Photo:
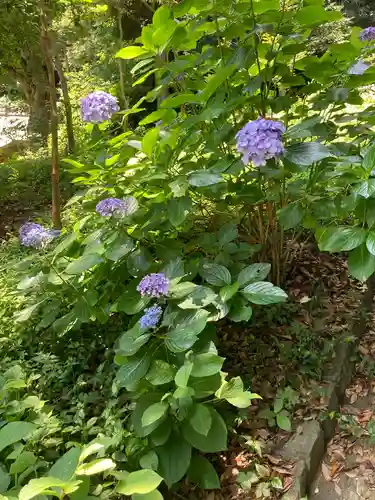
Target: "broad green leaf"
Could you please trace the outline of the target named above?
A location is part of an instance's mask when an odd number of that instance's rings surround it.
[[[158,490],[155,490],[146,494],[133,494],[132,496],[132,500],[163,500],[163,496],[162,495]]]
[[[63,488],[68,484],[60,479],[51,477],[41,477],[43,478],[33,479],[25,486],[20,491],[18,496],[19,500],[29,500],[41,494],[46,494],[53,495],[59,497],[59,495],[52,488],[58,487]]]
[[[60,479],[67,482],[72,479],[74,475],[79,462],[80,455],[82,450],[74,447],[69,450],[61,457],[55,463],[48,472],[48,476]]]
[[[54,250],[54,254],[57,255],[61,254],[63,252],[68,248],[76,241],[78,234],[74,232],[66,236],[65,236],[63,240],[58,244]]]
[[[150,368],[146,375],[146,379],[153,385],[162,385],[170,382],[174,379],[175,373],[175,369],[173,366],[162,360],[153,360]]]
[[[153,17],[152,21],[154,26],[156,26],[163,27],[171,17],[171,11],[168,6],[164,5],[163,5],[156,10],[153,16]]]
[[[211,414],[207,406],[200,403],[194,405],[191,416],[190,415],[189,421],[193,429],[200,434],[207,436],[211,426],[212,420]]]
[[[174,484],[182,479],[186,473],[190,464],[191,456],[191,445],[179,435],[173,432],[166,443],[155,450],[157,452],[159,459],[159,466],[158,471],[169,488]]]
[[[30,422],[21,421],[17,422],[10,422],[0,429],[0,451],[4,450],[7,447],[23,439],[25,439],[33,432],[37,429],[36,425]]]
[[[165,338],[165,344],[169,351],[175,353],[179,353],[184,352],[191,348],[195,343],[198,339],[196,332],[188,327],[189,328],[177,328],[169,332]]]
[[[221,288],[219,294],[223,302],[225,302],[232,298],[237,292],[239,288],[239,282],[232,283],[234,284],[223,286],[225,287]]]
[[[375,271],[375,256],[370,253],[367,248],[365,244],[363,244],[349,253],[348,263],[349,269],[350,274],[360,281],[365,282]]]
[[[289,416],[286,412],[282,411],[276,415],[276,421],[279,428],[288,432],[291,432],[292,428],[291,425],[291,421]]]
[[[131,420],[134,427],[136,433],[139,437],[143,437],[147,436],[157,429],[161,422],[155,422],[145,428],[142,424],[142,417],[147,408],[155,403],[159,402],[164,393],[149,393],[143,395],[138,399],[134,410],[131,415]]]
[[[199,96],[196,95],[192,93],[187,93],[185,94],[178,94],[172,95],[166,98],[161,104],[161,108],[173,108],[178,107],[185,104],[199,101]]]
[[[158,110],[153,112],[139,122],[139,125],[142,126],[159,121],[164,119],[165,120],[172,121],[177,115],[175,111],[170,109],[160,109]]]
[[[33,304],[24,309],[19,312],[15,313],[14,316],[15,322],[20,323],[24,322],[30,319],[30,318],[34,312],[36,312],[43,302],[40,302]]]
[[[149,52],[142,47],[138,46],[129,46],[119,50],[116,54],[115,57],[127,60],[137,58],[137,57],[149,55]]]
[[[175,382],[178,387],[186,387],[187,385],[192,371],[193,365],[191,361],[185,360],[185,362],[179,369],[176,374],[175,378]]]
[[[114,469],[117,465],[110,459],[106,458],[100,459],[95,460],[88,463],[82,464],[77,468],[76,473],[77,475],[81,475],[88,476],[101,473],[110,470]]]
[[[9,486],[11,482],[11,478],[3,466],[0,466],[0,493],[1,495],[5,493],[8,489]],[[12,468],[14,464],[12,464],[11,469],[11,474],[18,474],[18,470],[23,473],[24,468],[18,469],[17,467],[16,472],[12,472]],[[18,459],[17,459],[15,463],[16,463]],[[28,465],[26,465],[27,469]],[[32,452],[27,452],[30,453]]]
[[[229,285],[231,282],[231,275],[228,269],[224,266],[214,263],[208,263],[203,264],[199,272],[202,277],[210,284],[214,286],[220,286]]]
[[[375,231],[370,231],[367,238],[366,243],[367,248],[370,253],[375,256]]]
[[[281,223],[282,227],[286,230],[293,228],[299,225],[302,220],[304,215],[304,211],[300,205],[293,203],[284,208],[281,208],[278,212],[278,217]]]
[[[220,372],[210,377],[204,377],[200,378],[190,377],[188,384],[188,387],[190,387],[194,390],[194,394],[196,399],[200,399],[205,398],[215,393],[218,388],[220,387],[221,383],[221,379]]]
[[[147,132],[143,138],[142,143],[142,150],[147,156],[151,158],[152,156],[153,150],[158,140],[160,132],[160,127],[154,127]]]
[[[206,453],[214,453],[225,450],[227,447],[227,428],[224,421],[217,411],[210,407],[208,408],[211,414],[212,422],[211,427],[207,435],[207,436],[197,433],[191,425],[189,421],[185,420],[182,425],[183,435],[186,440],[195,448]]]
[[[159,462],[157,454],[153,451],[151,450],[140,458],[140,466],[144,469],[148,469],[157,470]]]
[[[136,358],[131,358],[127,360],[125,364],[121,366],[116,375],[116,380],[120,388],[121,387],[125,387],[130,384],[136,382],[146,375],[151,363],[151,358],[147,355],[143,355],[142,357]]]
[[[328,157],[333,156],[330,152],[328,148],[324,144],[317,142],[304,142],[302,143],[294,144],[288,147],[286,151],[285,156],[288,160],[297,165],[304,166],[309,166],[316,162]]]
[[[210,461],[205,457],[201,455],[193,455],[190,466],[188,472],[188,476],[191,481],[195,483],[200,487],[204,489],[220,489],[220,481],[218,475]]]
[[[191,174],[190,175],[188,180],[190,185],[198,187],[203,187],[212,185],[217,184],[224,181],[220,174],[208,171],[200,170],[202,171],[196,171]]]
[[[110,247],[106,252],[105,256],[110,260],[116,262],[123,257],[132,251],[135,247],[134,241],[130,238],[125,236],[117,239]]]
[[[188,295],[184,301],[178,304],[181,309],[199,309],[204,307],[214,302],[217,298],[217,294],[210,288],[198,285],[197,285],[192,293]]]
[[[331,227],[319,229],[316,232],[316,238],[318,242],[319,249],[322,251],[334,252],[349,251],[361,245],[366,240],[367,232],[364,228],[354,227],[339,226],[337,227]]]
[[[205,84],[203,92],[199,96],[201,102],[207,101],[214,93],[236,69],[236,64],[232,64],[225,67],[220,67],[217,71],[214,76],[210,76],[206,84]]]
[[[252,310],[251,306],[247,305],[245,299],[239,298],[241,297],[236,297],[236,299],[232,305],[230,311],[228,315],[229,319],[235,322],[249,321],[252,316]]]
[[[251,400],[256,399],[262,399],[259,395],[243,390],[243,383],[240,377],[236,377],[228,381],[223,381],[221,387],[216,391],[215,396],[219,399],[225,399],[231,404],[239,408],[247,408],[251,404]]]
[[[252,303],[261,305],[265,305],[282,302],[286,301],[288,297],[286,293],[280,288],[275,286],[269,282],[256,282],[246,286],[242,291],[246,298]]]
[[[372,196],[375,192],[375,179],[369,179],[360,182],[353,187],[352,192],[366,199]]]
[[[375,170],[375,144],[373,144],[373,145],[369,147],[365,154],[363,158],[362,166],[367,170],[365,171],[371,172],[374,168]]]
[[[184,222],[186,218],[192,210],[192,203],[190,197],[184,196],[186,197],[175,198],[171,200],[168,204],[168,213],[170,222],[176,227],[180,226]]]
[[[130,330],[121,335],[119,339],[119,349],[121,353],[127,356],[131,356],[137,353],[143,345],[148,341],[151,336],[151,333],[144,333],[140,326],[138,321],[135,326]]]
[[[94,253],[89,253],[83,255],[79,258],[69,264],[65,270],[65,273],[74,275],[79,274],[103,262],[103,258],[99,255]]]
[[[106,448],[105,444],[98,441],[95,441],[85,446],[84,447],[81,451],[81,453],[79,457],[79,462],[82,462],[88,457],[99,452],[101,452]]]
[[[193,363],[193,367],[191,372],[191,376],[196,377],[206,377],[214,375],[220,371],[225,359],[214,353],[208,352],[207,353],[199,354],[194,356]]]
[[[15,461],[12,464],[10,468],[10,474],[14,475],[15,474],[19,474],[26,470],[29,467],[35,464],[37,457],[32,452],[28,451],[22,451],[17,457]],[[1,493],[5,490],[1,491],[0,492]]]
[[[249,283],[254,282],[258,282],[263,280],[267,277],[271,270],[271,264],[267,263],[257,263],[246,267],[240,272],[238,276],[237,281],[240,287]]]
[[[174,284],[170,286],[168,296],[173,299],[180,299],[185,297],[194,291],[194,290],[197,285],[191,282],[182,282],[180,283]]]
[[[146,427],[161,419],[166,413],[167,412],[169,407],[168,403],[164,402],[160,402],[152,405],[147,408],[142,416],[142,426]]]
[[[119,482],[116,488],[117,492],[124,495],[141,494],[149,493],[157,488],[163,479],[154,471],[150,469],[145,469],[134,472],[132,472],[126,476],[123,480]]]

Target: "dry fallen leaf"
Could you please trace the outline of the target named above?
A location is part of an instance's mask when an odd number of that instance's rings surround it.
[[[321,465],[323,475],[327,482],[328,480],[328,482],[332,481],[331,472],[329,467],[323,462],[322,463],[322,467]]]

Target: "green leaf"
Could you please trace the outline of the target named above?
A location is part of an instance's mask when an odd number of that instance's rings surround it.
[[[142,47],[138,46],[129,46],[119,50],[116,54],[115,57],[127,60],[137,58],[137,57],[149,55],[149,52]]]
[[[375,231],[370,231],[367,238],[366,243],[367,248],[370,253],[375,256]]]
[[[104,443],[97,441],[95,441],[83,447],[80,454],[79,458],[79,462],[82,462],[88,457],[99,452],[102,452],[106,447]]]
[[[188,476],[192,482],[196,483],[200,487],[204,489],[220,489],[220,481],[218,476],[213,466],[209,460],[201,455],[193,455],[190,466],[188,472]]]
[[[152,334],[148,333],[143,334],[138,321],[135,326],[130,330],[121,335],[119,339],[119,349],[121,353],[127,356],[131,356],[135,354],[147,342]]]
[[[191,361],[185,360],[185,362],[179,369],[176,374],[175,378],[175,382],[178,387],[186,387],[192,370],[193,365]]]
[[[279,428],[285,431],[290,432],[292,430],[290,417],[287,413],[287,412],[282,411],[276,415],[276,421]]]
[[[164,5],[160,7],[154,12],[153,19],[152,18],[153,25],[159,27],[163,27],[165,23],[169,22],[168,21],[171,17],[171,11],[168,6]]]
[[[239,288],[239,282],[232,283],[234,284],[223,286],[225,287],[221,288],[219,294],[223,302],[226,302],[234,296],[237,292]]]
[[[23,421],[18,421],[16,422],[10,422],[0,429],[0,451],[4,450],[7,447],[23,439],[25,439],[33,432],[37,429],[36,425],[32,423]]]
[[[199,271],[201,276],[210,284],[214,286],[220,286],[229,285],[231,282],[231,275],[228,269],[224,266],[214,263],[204,263]]]
[[[165,384],[170,382],[174,379],[175,373],[175,369],[173,366],[162,360],[153,360],[150,368],[146,376],[146,378],[151,384],[156,386]]]
[[[55,463],[48,472],[48,476],[60,479],[67,482],[72,479],[74,475],[79,462],[80,455],[82,450],[78,448],[73,448],[68,451],[61,457]]]
[[[199,354],[194,357],[193,363],[193,367],[191,372],[191,376],[196,377],[206,377],[214,375],[220,371],[225,359],[212,352],[206,352],[208,353]]]
[[[75,275],[80,274],[85,271],[103,262],[103,258],[99,255],[94,253],[86,253],[88,254],[83,254],[80,258],[70,263],[65,270],[65,273]]]
[[[214,93],[224,82],[236,69],[236,64],[232,64],[225,67],[220,67],[217,71],[214,76],[209,77],[207,82],[202,93],[201,93],[199,97],[201,102],[206,102]]]
[[[142,151],[150,158],[152,157],[153,149],[157,142],[159,137],[160,132],[160,128],[158,127],[154,127],[147,132],[143,138],[142,143]]]
[[[224,181],[220,174],[203,170],[199,170],[201,171],[196,171],[191,174],[190,175],[188,180],[190,185],[198,187],[203,187],[213,185]]]
[[[78,475],[90,476],[91,475],[98,474],[105,471],[115,469],[116,465],[111,459],[105,458],[101,459],[101,458],[92,461],[88,463],[82,464],[77,468],[76,473]]]
[[[216,293],[211,289],[203,286],[197,285],[192,293],[188,295],[186,299],[177,306],[183,309],[199,309],[204,307],[214,302],[218,297]]]
[[[251,302],[255,304],[264,305],[283,302],[287,300],[288,296],[281,288],[275,286],[269,282],[256,282],[246,286],[242,291],[246,298]]]
[[[180,226],[184,222],[186,218],[192,210],[192,203],[190,197],[184,196],[186,197],[175,198],[171,200],[168,204],[168,213],[170,222],[176,227]]]
[[[32,479],[27,485],[23,487],[19,493],[18,498],[20,500],[29,500],[41,494],[45,494],[48,492],[49,495],[59,496],[52,488],[58,487],[62,488],[66,486],[66,482],[61,480],[57,478],[47,477],[43,477],[36,479]]]
[[[364,228],[354,227],[340,226],[336,227],[321,228],[316,231],[316,238],[318,242],[319,249],[322,251],[334,252],[349,251],[361,245],[366,239],[367,232]]]
[[[172,95],[163,100],[161,104],[161,108],[173,108],[178,107],[185,104],[199,101],[199,97],[195,94],[191,93],[186,93],[184,94],[178,94]]]
[[[196,399],[200,399],[205,398],[215,393],[216,390],[220,387],[221,383],[221,379],[220,372],[210,377],[196,378],[191,377],[189,380],[188,387],[190,387],[194,390],[194,394]]]
[[[194,291],[194,290],[197,285],[191,282],[181,282],[183,283],[171,284],[171,287],[170,285],[168,296],[173,299],[180,299],[185,297]]]
[[[19,312],[15,313],[14,316],[15,322],[20,323],[27,321],[32,315],[40,306],[43,302],[39,302],[35,304],[33,304],[24,309]]]
[[[286,207],[282,208],[278,211],[278,217],[281,223],[282,227],[286,230],[293,228],[299,225],[304,216],[304,211],[300,205],[293,203]]]
[[[110,246],[105,255],[109,260],[116,262],[123,257],[132,251],[135,247],[134,241],[130,238],[126,236],[119,238]]]
[[[375,179],[367,179],[369,180],[362,181],[357,184],[353,187],[352,192],[366,199],[373,195],[375,192]]]
[[[362,244],[361,246],[352,251],[349,255],[348,262],[349,270],[350,274],[360,281],[365,282],[375,271],[375,256],[370,253],[367,249],[366,245]]]
[[[142,426],[146,427],[161,419],[166,413],[167,412],[169,407],[168,403],[164,402],[160,402],[152,405],[147,408],[142,416]]]
[[[125,364],[121,366],[116,375],[116,380],[120,387],[125,387],[136,382],[146,375],[151,363],[151,359],[147,354],[139,358],[134,358],[127,360]]]
[[[142,126],[150,124],[163,119],[166,120],[171,121],[177,116],[175,111],[174,110],[166,109],[160,109],[158,110],[153,112],[139,122],[139,126]]]
[[[132,495],[132,500],[163,500],[163,496],[162,495],[158,490],[155,490],[146,494],[136,494]]]
[[[199,339],[195,331],[189,328],[177,328],[167,333],[165,340],[165,344],[169,351],[175,353],[179,353],[184,352],[191,348],[195,343]]]
[[[365,171],[371,172],[375,167],[375,144],[374,144],[368,148],[363,158],[362,166],[367,170]]]
[[[249,283],[263,280],[267,277],[271,270],[271,264],[267,263],[258,263],[245,267],[239,274],[237,280],[239,287]]]
[[[328,148],[323,144],[318,142],[302,142],[304,143],[293,144],[287,148],[285,156],[289,161],[297,165],[304,166],[308,166],[325,158],[333,156],[330,152]]]
[[[207,435],[211,427],[212,419],[211,414],[207,406],[200,403],[196,403],[193,408],[193,411],[189,419],[189,421],[192,427],[196,432],[205,436]]]
[[[229,319],[235,322],[249,321],[252,316],[252,310],[251,306],[247,305],[244,299],[240,297],[235,300],[231,307],[230,311],[228,315]]]
[[[0,466],[0,494],[2,494],[6,492],[11,482],[11,478],[9,474],[6,471],[4,467]],[[11,474],[17,474],[17,472],[18,468],[15,473],[11,471]],[[23,467],[19,472],[23,472]],[[12,470],[12,466],[15,464],[12,464],[11,468]],[[26,453],[30,453],[32,452],[28,452]]]
[[[182,479],[189,467],[191,458],[191,447],[189,443],[184,440],[181,436],[175,433],[172,433],[168,441],[163,446],[156,448],[159,459],[159,467],[158,472],[163,478],[169,488],[174,484]]]
[[[23,451],[18,455],[16,459],[12,464],[10,468],[10,474],[14,475],[15,474],[19,474],[26,470],[29,467],[35,464],[37,457],[32,452],[28,451]],[[0,491],[1,494],[4,490]],[[1,481],[0,479],[0,483],[1,485]]]
[[[54,255],[58,255],[65,251],[68,248],[76,241],[78,234],[74,232],[67,236],[58,244],[54,250]]]
[[[259,395],[245,391],[244,391],[243,387],[243,383],[240,377],[236,377],[228,381],[223,381],[221,387],[216,391],[215,396],[219,399],[225,399],[231,404],[239,408],[247,408],[251,404],[251,400],[256,399],[262,399]]]
[[[150,434],[160,426],[160,422],[156,422],[146,427],[143,426],[141,421],[144,413],[148,407],[155,403],[159,402],[163,394],[157,393],[149,393],[143,395],[138,399],[134,410],[131,415],[131,420],[135,430],[136,434],[140,437],[144,437]]]
[[[149,493],[157,488],[163,479],[154,471],[150,469],[143,469],[129,474],[122,480],[118,484],[116,488],[116,492],[125,495],[140,494],[144,494]]]
[[[206,453],[214,453],[225,450],[227,447],[227,428],[224,421],[217,411],[210,407],[208,408],[211,414],[212,422],[211,427],[207,435],[207,436],[197,433],[191,425],[189,421],[185,420],[182,425],[183,435],[186,440],[195,448]]]
[[[140,458],[140,466],[144,469],[148,469],[157,470],[159,462],[157,454],[153,451],[150,451],[144,455]]]

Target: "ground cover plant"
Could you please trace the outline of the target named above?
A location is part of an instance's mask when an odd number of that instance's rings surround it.
[[[91,483],[91,496],[129,495],[134,499],[156,500],[178,491],[180,481],[208,489],[221,488],[211,455],[226,450],[236,417],[250,420],[263,391],[253,389],[254,376],[224,370],[222,336],[257,320],[276,303],[282,312],[289,295],[285,292],[294,245],[306,236],[315,238],[322,252],[348,252],[349,273],[364,282],[375,272],[374,221],[374,182],[373,108],[354,109],[363,103],[360,90],[375,78],[372,62],[375,29],[351,27],[342,42],[329,44],[323,55],[311,55],[309,43],[319,25],[343,21],[342,14],[317,0],[298,2],[202,0],[185,0],[160,6],[134,43],[114,52],[115,59],[131,68],[134,88],[152,78],[155,84],[131,107],[121,109],[117,97],[100,89],[81,97],[83,137],[92,136],[77,153],[62,160],[76,192],[66,205],[63,228],[50,229],[40,220],[29,220],[19,229],[24,258],[17,266],[17,299],[22,305],[14,316],[18,339],[9,351],[12,359],[22,344],[24,369],[33,377],[32,388],[54,402],[58,429],[50,442],[41,436],[24,453],[43,453],[53,446],[75,458],[68,478],[51,474],[25,484],[4,470],[4,494],[27,499],[40,493],[59,496],[88,497],[89,485],[79,477],[88,475],[87,469],[102,475]],[[276,351],[289,365],[319,379],[323,349],[303,323],[294,322],[289,334],[292,346],[282,341]],[[290,432],[300,397],[289,382],[275,392],[263,415],[271,426]],[[258,497],[274,496],[285,487],[259,464],[255,492]],[[87,450],[112,456],[86,465]],[[21,405],[25,423],[33,423],[34,414]],[[139,127],[129,128],[129,118],[140,115]]]

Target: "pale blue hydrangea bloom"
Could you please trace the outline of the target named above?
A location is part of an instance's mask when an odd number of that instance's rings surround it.
[[[54,230],[50,230],[45,228],[39,224],[30,222],[25,224],[21,227],[19,232],[21,244],[25,246],[37,248],[42,248],[52,241],[52,240],[60,235],[62,231]]]
[[[144,277],[140,282],[137,289],[143,297],[144,296],[154,297],[167,296],[169,287],[169,281],[163,272],[158,273],[152,273]]]
[[[113,114],[119,111],[119,106],[115,97],[103,91],[96,91],[87,95],[85,98],[81,99],[81,115],[83,121],[93,123],[100,123],[111,119]]]
[[[102,216],[128,216],[134,213],[138,208],[138,202],[132,195],[123,199],[114,198],[110,197],[100,201],[96,206],[96,211]]]
[[[245,165],[251,162],[257,167],[264,165],[268,159],[279,157],[284,151],[282,139],[282,135],[285,131],[284,125],[280,122],[259,117],[258,119],[250,122],[243,127],[236,135],[238,151],[243,154],[242,160]]]
[[[365,62],[361,60],[359,60],[350,67],[348,71],[348,74],[353,75],[362,75],[366,72],[365,71],[371,66]]]
[[[160,320],[162,313],[162,308],[159,306],[155,305],[153,306],[145,309],[144,312],[143,316],[140,318],[139,322],[142,329],[147,329],[156,327],[158,323]]]
[[[375,27],[370,27],[363,29],[360,34],[360,40],[363,41],[368,41],[375,40]]]

